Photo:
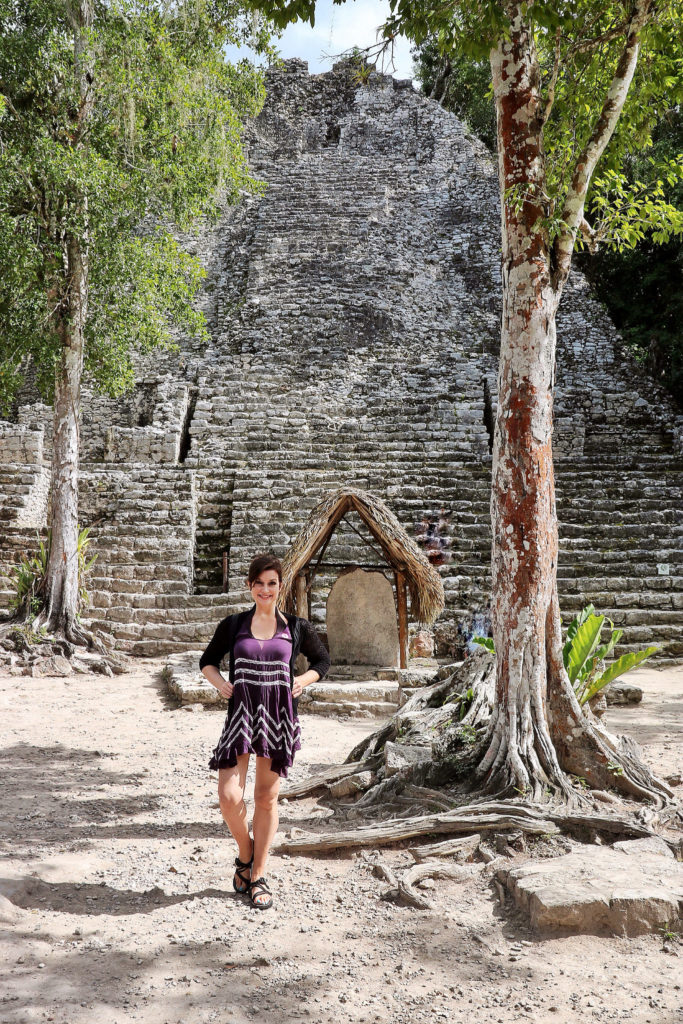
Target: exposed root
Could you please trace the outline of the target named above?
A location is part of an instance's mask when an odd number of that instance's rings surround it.
[[[437,843],[412,848],[408,850],[418,863],[429,859],[441,857],[453,858],[458,861],[470,861],[480,845],[481,837],[477,832],[473,835],[447,840]]]
[[[332,833],[309,833],[296,829],[277,846],[278,852],[293,853],[326,852],[342,848],[363,848],[389,845],[423,835],[440,834],[472,835],[478,833],[519,832],[530,835],[557,835],[561,830],[579,838],[589,835],[604,834],[612,841],[619,839],[648,838],[655,834],[650,828],[635,821],[587,813],[569,812],[562,808],[536,807],[527,803],[475,803],[438,815],[421,815],[362,825],[356,828]]]
[[[373,873],[389,883],[390,888],[382,894],[382,899],[394,901],[421,910],[429,910],[434,908],[432,901],[416,890],[415,886],[426,879],[454,879],[464,882],[480,871],[480,867],[455,865],[444,865],[434,861],[417,864],[409,868],[398,878],[390,866],[376,856],[366,858],[368,863],[373,866]]]
[[[332,766],[320,772],[297,784],[289,786],[281,790],[279,794],[280,800],[285,798],[289,800],[296,799],[310,795],[321,790],[328,790],[334,783],[358,772],[371,770],[372,758],[364,761],[347,762],[341,765]]]
[[[90,671],[112,676],[128,669],[128,660],[125,656],[108,648],[103,637],[86,630],[77,622],[50,633],[38,618],[34,620],[15,615],[13,619],[0,625],[0,656],[12,671],[25,675],[40,674],[68,675],[71,669],[84,672]],[[68,665],[50,664],[49,659],[57,657],[65,659]]]

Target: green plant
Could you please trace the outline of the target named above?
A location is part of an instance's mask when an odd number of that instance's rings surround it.
[[[563,650],[563,662],[579,702],[583,706],[610,682],[639,665],[659,649],[655,646],[636,652],[629,652],[605,667],[605,660],[611,653],[623,634],[623,630],[614,628],[613,622],[604,615],[596,615],[593,604],[589,604],[573,619],[568,628],[566,641]],[[611,632],[608,642],[601,644],[602,628],[606,621]]]
[[[371,74],[375,71],[375,66],[361,61],[355,71],[354,70],[353,79],[354,83],[358,85],[365,85],[369,79]]]
[[[79,610],[84,607],[88,606],[90,602],[90,596],[85,585],[85,578],[90,572],[97,558],[97,554],[93,555],[88,559],[87,550],[90,543],[90,526],[78,531],[77,551],[78,555],[79,593]]]
[[[474,691],[471,687],[466,691],[456,696],[456,699],[459,703],[459,710],[458,714],[459,722],[463,720],[472,705],[474,698]]]
[[[662,936],[663,943],[676,941],[679,937],[678,931],[674,930],[669,921],[666,924],[659,927],[659,930]]]
[[[594,606],[590,603],[573,619],[568,628],[563,651],[563,663],[580,704],[584,705],[612,681],[639,665],[659,649],[654,645],[640,651],[627,653],[605,667],[605,660],[612,652],[623,634],[623,630],[614,628],[614,623],[605,615],[596,615]],[[493,639],[476,636],[471,641],[493,653],[495,649]],[[606,621],[611,632],[608,642],[601,644],[602,628]]]
[[[15,614],[21,613],[28,618],[36,617],[42,606],[42,592],[49,555],[49,533],[47,542],[39,539],[38,553],[32,556],[24,555],[17,564],[11,567],[5,577],[16,592],[10,599],[9,606],[11,612]]]
[[[44,589],[51,544],[51,531],[48,531],[46,540],[37,538],[39,542],[37,554],[23,556],[18,563],[11,567],[5,577],[15,591],[9,603],[10,611],[16,615],[21,614],[31,621],[41,610],[44,603]],[[90,541],[90,528],[79,529],[77,545],[79,586],[79,609],[88,606],[90,599],[84,581],[98,555],[88,558],[87,551]]]
[[[471,724],[465,724],[460,726],[459,733],[464,743],[468,744],[472,744],[476,741],[477,737],[476,729]]]

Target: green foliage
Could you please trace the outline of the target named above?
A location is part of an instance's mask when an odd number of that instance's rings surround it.
[[[563,663],[579,702],[582,706],[615,679],[638,666],[658,650],[655,645],[638,652],[629,652],[605,667],[605,660],[612,652],[623,635],[623,630],[614,628],[614,624],[604,615],[597,616],[593,605],[589,604],[569,624],[563,649]],[[472,642],[495,654],[493,638],[473,637]],[[610,637],[605,643],[601,643],[601,632],[606,621],[609,625]]]
[[[459,731],[459,735],[461,738],[463,743],[470,745],[476,742],[477,738],[477,733],[475,728],[470,724],[465,724],[460,726]]]
[[[683,269],[683,240],[679,237],[660,245],[647,237],[638,240],[632,249],[625,249],[621,252],[603,250],[582,257],[581,264],[598,296],[606,305],[626,344],[639,362],[683,405]],[[652,147],[641,154],[635,154],[627,166],[630,182],[643,181],[647,187],[683,152],[683,107],[666,111],[654,130]],[[666,199],[683,215],[683,184],[677,172],[661,178]]]
[[[658,650],[655,645],[638,652],[628,652],[605,668],[605,660],[611,653],[623,634],[623,630],[615,629],[612,621],[603,616],[596,615],[593,605],[588,605],[572,621],[567,631],[567,637],[563,650],[563,661],[580,705],[585,704],[600,692],[610,682],[639,665]],[[606,643],[601,644],[601,634],[605,620],[609,624],[610,636]]]
[[[266,23],[232,0],[183,0],[163,5],[154,0],[112,0],[93,4],[92,29],[81,34],[85,49],[81,65],[88,68],[91,114],[82,117],[79,67],[74,57],[73,3],[62,0],[0,0],[0,404],[7,410],[30,357],[38,371],[38,384],[49,399],[57,356],[69,323],[70,278],[66,266],[69,242],[75,239],[87,255],[89,300],[86,333],[86,365],[100,388],[116,395],[132,383],[130,348],[173,347],[173,328],[205,336],[204,318],[191,306],[204,274],[199,261],[181,248],[168,231],[170,221],[185,230],[218,213],[221,204],[260,187],[249,175],[240,145],[245,119],[258,113],[264,98],[262,73],[245,61],[231,67],[223,57],[226,43],[250,43],[260,54],[273,55]]]
[[[435,41],[431,37],[413,50],[415,75],[420,83],[423,93],[431,95],[436,85],[437,91],[436,97],[444,108],[456,114],[493,152],[496,148],[496,119],[492,93],[490,64],[487,58],[473,58],[457,52],[451,56],[445,57],[441,54]]]
[[[37,555],[24,555],[17,564],[11,567],[5,577],[15,592],[9,602],[9,609],[14,614],[21,614],[26,618],[31,619],[35,617],[41,609],[43,602],[41,593],[46,574],[49,555],[49,537],[47,543],[40,539]]]
[[[79,602],[79,610],[81,610],[90,604],[90,597],[86,587],[86,577],[90,572],[97,558],[97,554],[88,557],[88,547],[90,543],[90,527],[78,530],[77,548],[78,558]]]
[[[636,359],[683,405],[683,335],[679,327],[683,318],[683,169],[682,50],[680,21],[664,8],[659,21],[648,29],[632,93],[614,138],[597,169],[587,201],[588,218],[597,235],[590,253],[579,235],[580,262]],[[494,150],[496,130],[488,61],[470,53],[461,47],[442,55],[433,36],[414,50],[417,76],[429,95],[440,72],[449,67],[439,102],[462,118]],[[553,177],[562,174],[566,182],[580,121],[595,115],[600,80],[585,55],[576,54],[577,68],[564,68],[546,135],[550,153],[550,187],[539,197],[549,213],[540,223],[550,244],[566,226],[557,211],[562,196],[553,190]],[[537,40],[546,83],[550,82],[555,40],[542,32]],[[507,192],[506,201],[518,210],[526,199],[537,198],[525,182]],[[578,75],[591,83],[580,104],[573,104],[574,84]],[[615,44],[597,49],[599,59],[607,59]],[[580,37],[578,29],[569,31],[565,48]],[[555,165],[560,159],[567,166],[559,171]]]
[[[48,531],[46,542],[39,538],[38,551],[33,555],[24,555],[19,562],[10,568],[6,577],[16,593],[10,598],[9,607],[13,614],[22,616],[30,622],[39,614],[45,604],[45,585],[51,545],[51,531]],[[78,529],[77,551],[78,557],[79,600],[78,609],[81,610],[89,605],[90,600],[86,585],[86,578],[97,559],[97,555],[88,557],[90,528]]]

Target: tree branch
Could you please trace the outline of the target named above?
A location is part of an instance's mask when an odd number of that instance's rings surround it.
[[[591,253],[595,253],[598,248],[599,235],[591,226],[587,220],[583,217],[579,226],[579,229],[586,242],[588,248]]]
[[[584,205],[592,175],[612,136],[621,113],[636,69],[640,46],[640,33],[654,13],[654,0],[638,0],[633,14],[628,24],[626,40],[601,110],[588,141],[577,159],[561,217],[567,226],[555,241],[553,282],[556,292],[561,289],[569,274],[576,236],[584,217]]]
[[[555,97],[555,91],[559,74],[561,62],[561,30],[559,27],[556,32],[556,38],[553,70],[548,88],[548,94],[543,115],[541,119],[541,126],[545,125],[551,113]]]
[[[578,41],[569,49],[566,59],[570,60],[578,54],[592,51],[607,43],[623,36],[630,28],[631,21],[627,20],[608,30],[595,38]]]

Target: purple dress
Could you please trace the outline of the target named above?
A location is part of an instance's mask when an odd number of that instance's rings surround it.
[[[243,624],[235,638],[234,651],[234,691],[221,736],[208,766],[213,769],[236,766],[238,754],[251,753],[272,759],[272,770],[284,778],[293,763],[295,752],[300,749],[300,724],[293,708],[290,672],[292,641],[289,626],[278,621],[277,631],[272,639],[258,640],[252,636],[249,617]]]

